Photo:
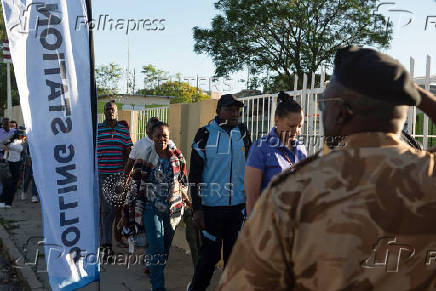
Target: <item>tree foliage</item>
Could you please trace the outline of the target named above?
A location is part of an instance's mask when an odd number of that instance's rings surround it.
[[[150,64],[142,67],[144,68],[142,69],[141,73],[145,74],[144,75],[144,88],[147,89],[152,89],[156,87],[160,84],[162,80],[164,80],[168,79],[168,72],[166,72],[157,68]]]
[[[168,96],[174,96],[175,98],[170,99],[170,104],[177,103],[191,103],[208,99],[210,99],[210,96],[204,93],[202,90],[192,86],[185,82],[173,81],[169,81],[163,83],[156,87],[151,89],[143,89],[136,92],[139,94],[149,95]]]
[[[294,72],[300,77],[305,73],[316,72],[322,64],[327,65],[331,64],[336,50],[339,46],[352,45],[366,45],[383,48],[388,48],[392,38],[392,24],[387,22],[384,16],[375,13],[377,6],[377,0],[218,0],[214,5],[220,13],[213,18],[210,29],[194,27],[193,32],[195,43],[193,51],[210,55],[215,63],[217,76],[222,76],[248,68],[254,73],[254,78],[268,71],[271,75],[269,79],[273,84],[285,83],[287,87],[279,89],[290,89],[291,85],[289,81]],[[256,82],[266,83],[265,79]]]
[[[115,94],[119,93],[119,83],[122,77],[123,73],[123,69],[120,65],[113,63],[108,64],[110,65],[102,65],[98,66],[95,70],[95,76],[97,87],[97,95],[104,95]]]
[[[211,98],[199,88],[194,87],[185,82],[177,81],[172,81],[168,72],[159,69],[151,65],[143,66],[142,74],[144,72],[144,89],[137,91],[137,94],[167,96],[172,96],[176,98],[169,99],[171,103],[191,103]],[[177,73],[175,78],[180,80],[181,74]]]
[[[0,17],[1,15],[0,20],[0,40],[2,40],[7,37],[5,25],[3,17],[3,8],[1,4],[0,7]]]

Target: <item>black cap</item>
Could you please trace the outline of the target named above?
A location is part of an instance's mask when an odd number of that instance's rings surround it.
[[[25,135],[25,130],[27,129],[23,126],[19,126],[16,131],[16,134],[19,135]]]
[[[346,87],[370,98],[376,99],[392,103],[396,105],[407,105],[414,106],[420,104],[421,98],[408,71],[396,60],[389,56],[381,53],[373,49],[363,48],[352,46],[337,49],[335,59],[333,76]]]
[[[222,95],[218,102],[217,107],[218,108],[220,108],[222,106],[226,106],[237,105],[238,107],[242,107],[244,106],[243,102],[242,102],[238,100],[231,94],[224,94],[226,95]]]

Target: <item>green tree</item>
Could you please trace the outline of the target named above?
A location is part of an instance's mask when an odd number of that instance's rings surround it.
[[[4,40],[2,39],[6,38],[6,30],[4,21],[3,16],[3,9],[1,3],[0,6],[0,16],[1,14],[0,21],[0,40]]]
[[[144,81],[145,88],[137,91],[137,94],[167,96],[172,96],[176,97],[170,100],[171,103],[190,103],[210,99],[210,96],[206,94],[200,89],[192,86],[185,82],[181,82],[181,74],[177,73],[175,74],[177,81],[172,81],[168,72],[159,69],[151,65],[143,66],[142,74],[143,72],[145,76]]]
[[[119,83],[122,77],[123,73],[123,69],[120,65],[113,63],[108,64],[110,65],[102,65],[98,66],[95,70],[95,75],[97,87],[97,95],[115,94],[119,93]]]
[[[161,83],[168,79],[168,72],[159,69],[150,64],[142,67],[144,68],[142,69],[141,73],[145,74],[144,75],[144,88],[147,89],[152,89],[159,86],[160,84]]]
[[[0,73],[0,115],[4,116],[4,111],[7,107],[7,65],[3,61],[3,50],[1,50]],[[13,67],[12,63],[10,67],[11,69],[11,87],[12,105],[14,106],[20,104],[18,89],[16,83]],[[7,38],[7,35],[5,26],[3,16],[2,6],[0,4],[0,42]]]
[[[278,89],[272,87],[285,86],[279,89],[289,90],[294,85],[290,81],[294,72],[301,78],[304,73],[316,72],[322,64],[328,65],[332,63],[335,52],[338,47],[352,44],[357,45],[368,45],[387,49],[392,39],[392,24],[387,22],[384,16],[375,13],[377,6],[377,0],[224,0],[218,0],[214,5],[220,13],[213,18],[210,29],[194,27],[193,34],[195,42],[194,49],[195,53],[204,53],[211,56],[216,66],[215,72],[217,76],[225,76],[230,73],[249,68],[253,77],[265,74],[266,70],[271,74],[268,79],[271,89]],[[258,83],[266,83],[266,78],[254,81]]]
[[[151,95],[166,96],[172,96],[176,97],[170,100],[171,104],[176,103],[191,103],[208,99],[210,99],[209,95],[204,93],[202,90],[192,86],[185,82],[172,81],[168,81],[159,85],[154,88],[150,89],[143,89],[138,91],[137,94]]]

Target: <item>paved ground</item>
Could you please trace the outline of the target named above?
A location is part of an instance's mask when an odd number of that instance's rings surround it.
[[[45,290],[50,290],[48,283],[48,277],[45,271],[45,261],[42,247],[38,247],[37,242],[42,240],[42,233],[41,210],[39,203],[30,203],[30,197],[25,201],[20,201],[17,193],[12,209],[0,209],[0,222],[6,229],[9,233],[11,239],[26,259],[27,264],[36,274],[38,280],[42,282]],[[151,286],[148,275],[144,274],[142,265],[137,264],[128,268],[124,265],[103,265],[101,268],[101,277],[100,290],[108,291],[115,290],[149,290]],[[193,269],[191,258],[184,250],[172,246],[165,273],[166,284],[167,290],[172,291],[185,290],[187,283],[192,279]],[[214,290],[219,279],[220,271],[216,271],[209,290]],[[115,253],[127,253],[129,249],[114,248]],[[0,284],[2,276],[1,258],[0,261]],[[179,239],[184,236],[179,230],[177,235]],[[16,264],[23,265],[24,259]],[[16,290],[14,289],[1,289],[1,285],[0,290]],[[143,251],[138,249],[138,253]]]
[[[2,252],[0,252],[0,291],[19,291],[23,290],[23,286],[17,277],[17,275],[12,267],[10,262]]]

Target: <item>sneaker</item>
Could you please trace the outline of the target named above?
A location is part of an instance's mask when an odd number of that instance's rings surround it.
[[[32,203],[38,203],[38,199],[37,196],[32,196],[32,201],[31,199]]]
[[[5,205],[5,208],[8,209],[12,208],[12,206],[10,205]]]
[[[22,191],[21,194],[21,199],[22,201],[26,200],[26,196],[24,191]]]
[[[5,203],[0,203],[0,208],[5,208],[6,204],[5,206]]]

